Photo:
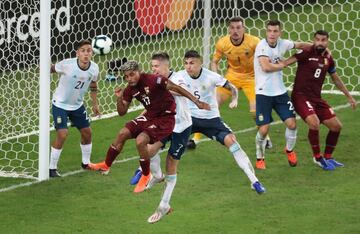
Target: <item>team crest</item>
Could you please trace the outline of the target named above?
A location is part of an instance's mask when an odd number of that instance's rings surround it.
[[[258,117],[258,118],[261,123],[264,119],[264,117],[261,113]]]
[[[148,95],[150,91],[149,92],[149,87],[147,86],[143,88],[145,89],[144,90],[147,95]]]
[[[328,59],[326,58],[324,58],[324,64],[327,65],[328,65]]]
[[[245,49],[245,55],[248,56],[250,55],[250,53],[249,49]]]
[[[62,122],[62,120],[60,116],[58,116],[56,120],[57,124],[61,124]]]

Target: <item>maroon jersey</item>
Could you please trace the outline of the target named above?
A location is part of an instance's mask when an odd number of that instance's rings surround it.
[[[123,96],[124,100],[130,103],[132,100],[132,98],[135,98],[142,103],[146,110],[145,116],[150,119],[166,115],[175,115],[176,111],[176,106],[175,101],[172,95],[166,88],[168,79],[159,75],[149,74],[142,73],[138,82],[136,86],[127,86],[124,91]]]
[[[323,55],[317,53],[314,46],[313,46],[308,49],[301,51],[295,55],[298,61],[298,66],[295,80],[294,84],[293,93],[303,94],[309,97],[321,97],[321,92],[324,81],[327,73],[332,73],[336,72],[335,63],[332,57],[328,57],[327,53]]]

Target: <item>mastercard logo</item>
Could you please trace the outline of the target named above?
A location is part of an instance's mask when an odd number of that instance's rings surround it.
[[[195,0],[135,0],[134,6],[136,17],[140,27],[145,34],[151,35],[155,35],[163,31],[165,27],[171,30],[179,30],[183,28],[187,23],[191,16],[195,5]]]

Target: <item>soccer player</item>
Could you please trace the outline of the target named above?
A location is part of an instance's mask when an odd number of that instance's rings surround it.
[[[336,116],[334,112],[326,101],[321,98],[321,90],[327,73],[329,73],[332,80],[336,87],[344,93],[353,109],[356,107],[356,102],[349,92],[336,72],[335,63],[332,56],[326,51],[329,41],[329,33],[323,30],[315,31],[313,45],[312,46],[299,52],[285,61],[286,65],[292,64],[297,61],[298,65],[293,90],[291,97],[295,110],[307,124],[309,128],[308,135],[308,139],[312,149],[314,162],[325,170],[334,170],[335,168],[345,166],[341,163],[337,161],[331,156],[337,144],[342,126],[341,122]],[[326,139],[326,146],[322,157],[320,153],[319,132],[321,122],[329,129]]]
[[[183,79],[189,91],[200,100],[209,103],[211,107],[210,111],[199,110],[193,103],[188,102],[192,118],[192,132],[199,132],[205,135],[211,139],[215,139],[220,143],[226,146],[232,154],[237,164],[245,173],[251,182],[252,187],[259,194],[265,193],[265,189],[255,175],[254,170],[248,157],[239,144],[231,130],[221,119],[216,98],[216,87],[223,87],[229,90],[232,94],[232,100],[230,104],[230,108],[235,108],[237,105],[238,97],[238,90],[228,81],[220,75],[205,68],[202,68],[202,59],[198,52],[193,50],[190,50],[185,53],[184,60],[184,64],[185,70],[180,71],[176,74]]]
[[[235,86],[239,90],[243,90],[244,93],[249,103],[249,110],[254,120],[255,120],[255,101],[256,103],[255,92],[254,65],[254,59],[255,49],[260,40],[259,38],[244,32],[245,28],[243,19],[239,17],[235,17],[229,20],[228,28],[229,34],[219,39],[215,46],[215,50],[211,64],[211,70],[219,74],[219,63],[222,58],[225,57],[227,62],[227,70],[225,78]],[[217,87],[217,98],[219,106],[223,104],[231,95],[230,91],[222,87]],[[196,148],[195,144],[201,137],[199,133],[195,133],[192,142],[189,142],[189,148]],[[272,144],[269,137],[267,137],[266,148],[271,148]]]
[[[281,23],[277,20],[270,20],[266,26],[266,39],[261,40],[256,48],[254,60],[256,99],[256,123],[259,128],[256,137],[256,155],[257,157],[256,168],[261,169],[265,169],[265,137],[268,133],[270,124],[273,121],[272,116],[272,109],[274,109],[286,126],[285,136],[286,142],[285,152],[290,166],[295,167],[297,164],[297,158],[296,154],[293,150],[296,142],[297,132],[295,114],[293,106],[287,93],[286,87],[283,82],[283,77],[282,70],[286,64],[282,61],[284,53],[294,48],[302,49],[310,46],[310,44],[281,39]]]
[[[61,177],[57,169],[57,164],[61,154],[63,146],[68,134],[68,130],[67,123],[69,118],[73,125],[77,127],[81,135],[81,143],[80,145],[82,153],[82,168],[89,169],[92,148],[91,135],[91,130],[88,116],[83,103],[84,96],[90,86],[90,95],[93,105],[92,109],[95,115],[99,115],[100,113],[97,98],[97,81],[99,73],[99,66],[91,60],[93,53],[90,40],[83,40],[78,43],[76,54],[76,58],[66,59],[51,66],[51,73],[58,73],[60,76],[59,82],[52,99],[52,111],[54,123],[56,131],[56,138],[52,144],[49,169],[49,177]]]
[[[120,66],[128,85],[123,91],[118,87],[115,91],[117,98],[117,111],[120,116],[125,115],[133,98],[135,98],[142,103],[146,110],[145,114],[140,116],[129,122],[119,132],[107,152],[105,161],[91,165],[91,169],[100,171],[104,174],[109,173],[111,165],[121,151],[125,143],[128,139],[135,138],[137,150],[140,156],[140,165],[142,169],[143,175],[134,190],[136,193],[143,192],[150,179],[150,157],[148,144],[152,144],[162,140],[170,135],[173,130],[175,122],[174,118],[176,105],[174,99],[169,90],[173,91],[188,98],[196,104],[200,109],[210,109],[209,105],[200,101],[184,89],[162,76],[155,74],[149,74],[141,73],[138,63],[135,61],[129,61]]]
[[[192,122],[190,112],[186,98],[176,93],[172,92],[176,103],[175,127],[174,127],[173,132],[170,136],[158,143],[161,147],[165,145],[167,141],[171,141],[166,160],[166,171],[165,182],[166,182],[163,194],[159,205],[155,212],[148,219],[148,223],[154,223],[158,221],[171,211],[170,204],[170,200],[177,181],[177,170],[178,164],[185,150],[187,142],[191,133],[191,128]],[[151,59],[151,66],[153,73],[167,77],[174,83],[186,89],[185,83],[182,78],[176,75],[176,73],[170,70],[170,61],[168,53],[155,53]],[[159,152],[156,152],[155,156],[151,158],[150,166],[152,177],[147,186],[146,189],[150,189],[155,184],[165,179],[161,171],[160,162],[160,157]],[[149,151],[158,150],[160,146],[149,145]]]

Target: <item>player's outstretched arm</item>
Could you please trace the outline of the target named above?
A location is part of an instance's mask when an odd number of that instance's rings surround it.
[[[297,49],[301,49],[301,50],[311,47],[313,44],[306,42],[294,42],[294,48]]]
[[[292,56],[287,59],[282,62],[284,63],[286,67],[293,64],[297,62],[297,58],[294,56]]]
[[[192,102],[196,104],[196,106],[200,109],[204,109],[209,110],[211,109],[208,103],[203,102],[198,99],[189,92],[180,86],[175,84],[169,80],[168,80],[166,88],[171,91],[173,91],[187,98],[192,101]]]
[[[231,91],[232,95],[232,100],[229,105],[230,108],[233,108],[237,107],[238,103],[238,89],[232,84],[231,84],[228,80],[223,87],[230,91]]]
[[[98,102],[97,95],[98,88],[97,87],[97,82],[93,81],[90,84],[90,95],[92,102],[93,107],[92,108],[94,115],[95,116],[99,116],[101,115]]]
[[[123,90],[119,87],[118,86],[115,90],[115,94],[117,98],[117,111],[120,117],[126,114],[128,110],[129,106],[130,103],[129,103],[124,100],[123,99]]]
[[[343,92],[348,99],[349,104],[351,105],[352,109],[355,109],[357,104],[356,101],[349,92],[348,90],[340,78],[337,74],[336,72],[332,73],[330,75],[333,82],[338,89]]]

